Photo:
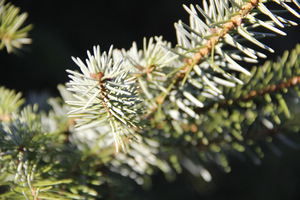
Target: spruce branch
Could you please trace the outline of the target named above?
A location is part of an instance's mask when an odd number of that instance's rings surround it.
[[[95,164],[95,160],[84,157],[80,144],[73,133],[68,141],[66,141],[64,133],[68,120],[66,110],[69,109],[67,105],[60,107],[58,99],[50,99],[49,101],[54,109],[47,114],[43,112],[37,113],[38,109],[37,106],[27,106],[19,112],[12,113],[10,121],[0,123],[0,166],[1,170],[0,181],[1,188],[8,186],[9,190],[3,192],[0,196],[4,199],[20,199],[24,198],[35,199],[94,199],[99,196],[98,192],[94,191],[90,183],[90,187],[85,186],[86,181],[83,177],[91,175],[96,180],[102,177],[90,168],[91,163]],[[82,173],[86,168],[91,169],[88,173],[77,177],[77,175]],[[82,164],[78,168],[74,168],[77,162]],[[69,131],[73,132],[70,124]],[[76,146],[74,142],[78,142]]]
[[[147,43],[146,38],[144,38],[143,45],[143,50],[138,50],[135,41],[130,50],[126,51],[127,50],[122,49],[122,55],[125,59],[129,61],[128,65],[133,68],[132,72],[134,77],[136,77],[138,86],[139,85],[141,98],[144,99],[143,106],[147,107],[149,111],[157,108],[157,104],[154,99],[159,95],[160,92],[168,90],[164,87],[168,81],[166,74],[170,73],[173,68],[172,63],[178,56],[173,53],[169,51],[166,51],[165,47],[171,47],[171,44],[165,41],[163,41],[162,37],[155,37],[156,42],[154,42],[154,38],[151,37]]]
[[[24,102],[25,101],[22,97],[22,93],[20,92],[16,93],[14,90],[10,90],[6,88],[3,86],[1,86],[0,89],[0,122],[3,121],[9,121],[11,116],[10,117],[11,113],[16,112],[18,111],[20,107]]]
[[[123,61],[112,58],[112,52],[113,48],[111,47],[107,55],[105,51],[101,56],[100,51],[100,46],[94,48],[94,56],[88,50],[88,59],[86,60],[87,66],[78,58],[77,59],[73,58],[73,61],[80,67],[82,74],[71,70],[67,70],[71,75],[68,76],[72,79],[68,84],[68,90],[73,92],[76,99],[75,101],[67,101],[68,104],[72,106],[70,113],[69,111],[70,117],[75,117],[76,123],[76,128],[85,129],[98,126],[101,124],[109,124],[113,134],[117,152],[120,144],[123,150],[125,150],[125,143],[123,137],[125,136],[129,138],[131,137],[133,128],[141,128],[141,121],[138,120],[138,115],[142,113],[142,108],[138,107],[140,100],[137,93],[137,88],[134,84],[135,78],[128,78],[131,68],[127,67],[123,68]]]
[[[208,182],[214,177],[210,174],[211,162],[228,172],[232,169],[227,158],[232,154],[249,157],[258,165],[268,148],[276,154],[280,152],[273,141],[278,140],[292,148],[300,147],[284,135],[300,132],[299,123],[300,45],[296,46],[295,50],[286,53],[276,62],[268,61],[262,66],[247,69],[240,64],[244,62],[257,63],[259,57],[266,58],[264,54],[246,46],[245,41],[250,41],[259,48],[272,52],[271,48],[260,42],[259,39],[277,34],[286,35],[280,28],[297,24],[280,16],[281,10],[270,10],[264,5],[270,2],[275,2],[297,17],[300,15],[283,0],[262,1],[258,0],[219,0],[203,1],[203,6],[183,6],[190,16],[190,25],[180,22],[175,24],[178,42],[175,48],[161,37],[144,39],[142,51],[138,49],[135,41],[129,51],[110,48],[108,52],[101,53],[99,46],[93,48],[93,54],[88,51],[85,64],[80,58],[71,57],[81,71],[68,70],[70,81],[64,86],[59,84],[58,88],[63,98],[50,98],[48,102],[52,108],[49,112],[39,111],[36,106],[27,106],[18,111],[24,101],[20,94],[2,87],[0,89],[0,185],[10,189],[3,191],[3,198],[20,199],[81,199],[118,198],[123,194],[129,194],[130,185],[119,180],[121,176],[128,177],[144,187],[151,185],[151,176],[161,170],[168,180],[173,180],[179,174],[186,170],[195,177],[201,177]],[[264,27],[275,33],[256,32],[258,27]],[[262,20],[259,16],[267,16],[269,21]],[[292,0],[296,6],[300,8],[298,0]],[[120,146],[123,151],[118,152]],[[146,119],[148,124],[144,127]]]
[[[47,133],[47,128],[43,127],[42,116],[36,113],[38,109],[37,106],[27,106],[19,112],[12,113],[8,122],[1,123],[0,130],[0,156],[1,160],[0,164],[1,168],[0,185],[3,186],[8,185],[11,189],[0,195],[4,199],[22,199],[20,198],[35,199],[54,198],[58,192],[57,188],[51,188],[56,185],[70,183],[70,181],[64,180],[57,181],[52,179],[49,176],[53,171],[48,174],[52,169],[53,165],[52,160],[48,164],[49,159],[58,155],[58,151],[54,151],[57,146],[55,144],[59,142],[56,137],[56,134]]]
[[[173,143],[169,148],[195,148],[202,151],[206,154],[214,154],[213,159],[215,163],[220,163],[220,156],[224,159],[230,149],[234,149],[238,152],[243,152],[248,154],[257,164],[263,155],[261,145],[267,145],[276,155],[275,146],[270,141],[277,139],[292,148],[300,148],[283,135],[290,133],[295,133],[299,131],[295,123],[299,118],[299,110],[290,108],[297,108],[299,100],[299,82],[298,78],[299,70],[299,64],[300,46],[297,44],[295,49],[289,53],[285,52],[282,58],[275,62],[268,61],[262,66],[253,68],[250,76],[241,75],[240,79],[244,81],[245,85],[238,87],[226,88],[223,92],[225,100],[216,101],[201,108],[194,108],[193,112],[197,113],[198,118],[193,119],[189,119],[179,112],[170,114],[171,122],[173,126],[168,128],[178,133],[180,139],[174,139]],[[225,170],[229,170],[228,161],[223,166]],[[163,131],[167,130],[165,126],[168,122],[162,122],[164,127]],[[189,120],[185,122],[179,122],[185,119]],[[185,136],[190,133],[190,138]],[[176,138],[176,134],[172,137]]]
[[[231,170],[227,157],[233,154],[239,154],[238,157],[245,156],[250,157],[256,165],[260,163],[265,151],[273,151],[277,156],[280,151],[272,141],[278,140],[289,147],[297,149],[298,145],[295,144],[283,135],[299,132],[297,124],[299,109],[289,109],[297,107],[299,101],[298,82],[296,82],[299,72],[299,44],[291,53],[285,52],[282,58],[279,58],[277,62],[268,61],[262,66],[254,67],[251,71],[251,77],[241,74],[239,78],[245,83],[236,87],[225,88],[222,92],[224,96],[224,100],[216,100],[211,104],[206,104],[201,108],[188,104],[191,110],[197,117],[192,117],[183,109],[175,109],[176,96],[174,96],[174,102],[172,102],[173,94],[171,94],[171,101],[167,101],[164,107],[165,117],[148,127],[144,127],[142,137],[139,143],[144,146],[142,152],[146,152],[145,148],[149,148],[151,155],[141,157],[146,158],[155,157],[151,162],[140,158],[134,142],[128,154],[116,155],[118,166],[130,173],[130,167],[135,166],[131,159],[138,160],[139,164],[146,168],[153,168],[154,172],[157,167],[169,176],[174,178],[174,172],[180,173],[183,167],[192,173],[196,174],[195,169],[199,170],[205,180],[210,181],[210,172],[205,168],[205,163],[212,162],[222,167],[227,172]],[[192,155],[193,155],[193,161],[188,161]],[[258,95],[259,91],[263,91],[264,94]],[[233,100],[240,98],[244,100],[235,101]],[[228,102],[225,107],[222,102]],[[192,154],[200,154],[197,156]]]
[[[249,93],[234,99],[227,99],[218,104],[218,108],[227,107],[238,104],[241,102],[246,102],[254,99],[260,96],[263,96],[267,94],[271,94],[275,92],[282,91],[294,86],[300,83],[300,78],[299,76],[295,76],[290,79],[290,80],[276,84],[268,85],[264,88],[262,88],[258,90],[251,90]],[[212,103],[212,104],[207,105],[204,107],[197,109],[197,112],[203,113],[204,112],[208,111],[208,110],[213,108],[216,103]]]
[[[274,104],[260,107],[258,103],[251,102],[259,96],[251,94],[253,98],[243,98],[248,101],[240,105],[233,105],[232,111],[221,107],[221,103],[230,99],[229,94],[242,88],[249,93],[254,90],[249,88],[251,84],[245,76],[251,77],[251,81],[260,79],[237,63],[241,61],[255,63],[258,57],[267,57],[262,53],[244,46],[240,43],[247,40],[266,50],[273,52],[271,48],[258,41],[259,38],[275,35],[273,34],[253,31],[257,26],[262,26],[276,33],[284,35],[276,26],[282,26],[295,25],[295,23],[270,13],[261,2],[229,1],[224,2],[210,1],[210,7],[205,1],[203,10],[198,6],[184,7],[190,14],[190,26],[180,23],[175,25],[177,31],[178,45],[173,50],[168,43],[162,42],[162,38],[156,38],[156,45],[151,38],[148,45],[144,41],[144,51],[138,51],[135,42],[131,50],[113,51],[114,58],[124,59],[124,66],[133,70],[131,76],[136,78],[140,89],[141,95],[150,111],[144,118],[151,120],[151,124],[143,129],[140,135],[136,133],[138,143],[130,143],[130,152],[116,154],[109,163],[110,169],[120,173],[125,176],[132,176],[138,184],[144,184],[147,176],[157,169],[161,170],[170,177],[174,177],[175,172],[181,172],[183,167],[196,176],[202,176],[205,180],[210,181],[211,176],[204,163],[212,161],[223,167],[225,171],[231,171],[227,160],[228,152],[243,152],[251,157],[258,164],[263,154],[258,135],[258,142],[251,136],[260,128],[262,133],[272,133],[261,140],[268,142],[280,134],[277,130],[283,130],[279,119],[286,119],[282,115],[288,116],[281,95],[276,93],[277,100]],[[255,17],[265,13],[272,21],[263,21]],[[198,111],[209,105],[208,98],[215,104],[204,113]],[[254,91],[264,91],[264,97],[272,90],[259,88]],[[202,21],[197,14],[196,9],[204,16],[206,22]],[[165,48],[169,56],[164,56],[163,49],[159,48],[158,44]],[[287,87],[289,79],[282,84]],[[234,47],[238,50],[229,49],[229,45]],[[246,55],[241,55],[237,50],[242,52]],[[99,88],[104,89],[100,82]],[[261,75],[260,70],[256,73]]]
[[[5,0],[1,0],[0,3],[0,50],[2,50],[5,46],[6,48],[8,53],[15,52],[16,52],[16,49],[20,49],[24,44],[31,44],[32,40],[28,37],[28,32],[32,29],[32,25],[27,25],[25,26],[23,25],[29,14],[25,13],[19,14],[20,10],[21,9],[9,3],[5,5]]]
[[[167,92],[163,92],[156,100],[159,104],[163,103],[168,95],[178,83],[184,84],[188,78],[192,70],[202,78],[202,82],[218,93],[221,92],[213,86],[221,84],[232,86],[232,82],[243,83],[235,78],[234,74],[228,72],[231,71],[238,71],[250,76],[250,72],[238,64],[235,60],[243,60],[247,62],[254,62],[259,57],[265,58],[265,55],[247,47],[242,46],[238,41],[244,38],[260,47],[269,51],[274,52],[271,48],[259,42],[256,38],[268,36],[269,34],[249,31],[255,26],[264,26],[270,30],[280,34],[283,32],[274,27],[275,24],[281,27],[287,26],[291,24],[296,26],[296,23],[286,20],[272,14],[265,6],[262,2],[254,0],[249,2],[243,1],[234,2],[236,1],[222,1],[218,2],[214,1],[210,1],[210,7],[204,0],[204,11],[198,4],[195,8],[192,4],[190,7],[184,6],[184,7],[190,15],[190,26],[184,24],[180,21],[175,25],[178,41],[178,49],[177,54],[183,57],[185,64],[172,78],[173,80],[167,88]],[[264,22],[256,18],[255,16],[262,13],[270,17],[274,21],[268,22]],[[246,57],[237,54],[231,50],[226,50],[226,44],[235,47],[246,55]],[[217,78],[210,80],[212,73],[218,73],[225,77],[228,81]],[[297,12],[289,7],[283,2],[281,5],[293,14],[298,17]],[[196,12],[196,8],[205,17],[206,22],[202,21]],[[210,66],[212,70],[206,67]]]

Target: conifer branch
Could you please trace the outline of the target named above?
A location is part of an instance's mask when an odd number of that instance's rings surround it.
[[[3,86],[1,86],[0,89],[0,122],[3,121],[9,121],[11,116],[11,113],[16,112],[20,109],[19,108],[25,101],[22,97],[22,93],[20,92],[16,93],[14,90],[10,90],[6,88]]]
[[[207,40],[205,42],[202,46],[198,48],[197,52],[193,53],[193,56],[189,58],[184,58],[185,65],[181,70],[176,73],[172,79],[173,80],[167,88],[167,92],[164,92],[156,98],[156,102],[161,105],[165,100],[165,99],[174,87],[176,87],[183,80],[183,84],[194,66],[199,64],[203,58],[207,56],[212,53],[213,58],[213,52],[217,44],[223,39],[225,35],[227,35],[230,30],[236,29],[242,25],[244,20],[252,10],[258,6],[259,1],[254,0],[247,3],[245,3],[230,19],[223,22],[217,24],[222,27],[210,27],[211,35],[207,36]],[[185,6],[185,8],[191,15],[195,15],[194,13]],[[203,10],[202,13],[205,16],[207,16]],[[213,23],[210,26],[218,25]],[[224,73],[222,69],[220,73]],[[201,11],[199,7],[197,8]],[[216,70],[219,71],[221,70]]]
[[[245,28],[245,26],[249,26],[248,22],[253,23],[254,15],[250,13],[257,8],[263,13],[264,13],[273,19],[275,23],[279,24],[277,18],[269,13],[269,11],[261,2],[254,0],[256,1],[247,2],[243,5],[236,5],[234,2],[230,2],[239,9],[229,14],[231,17],[227,20],[223,20],[224,16],[222,9],[227,11],[229,10],[225,2],[219,3],[215,2],[211,2],[211,9],[205,13],[198,5],[197,8],[207,20],[207,26],[199,19],[193,6],[190,9],[184,6],[189,13],[192,19],[191,22],[191,27],[183,24],[184,29],[185,28],[192,33],[189,34],[181,28],[179,24],[175,26],[177,30],[179,41],[181,36],[183,44],[179,43],[179,49],[190,48],[192,44],[194,44],[196,52],[183,51],[190,56],[183,55],[184,66],[171,78],[171,82],[161,94],[157,96],[155,100],[158,105],[162,105],[165,101],[166,97],[178,86],[181,81],[184,84],[192,70],[194,67],[196,73],[203,77],[203,81],[207,83],[213,90],[217,90],[202,72],[198,65],[205,63],[211,64],[214,71],[210,73],[219,73],[231,80],[237,81],[240,85],[242,83],[227,72],[219,67],[214,62],[214,52],[217,50],[220,55],[222,55],[229,64],[230,69],[230,65],[234,65],[234,69],[244,73],[250,75],[248,71],[244,69],[236,63],[230,58],[229,54],[222,50],[217,46],[218,44],[227,43],[234,46],[253,59],[258,59],[254,54],[264,57],[264,55],[248,48],[242,47],[239,43],[234,41],[228,33],[230,31],[238,34],[262,48],[269,50],[270,52],[274,52],[272,49],[257,41]],[[206,34],[200,28],[196,28],[192,21],[200,21],[205,28]],[[274,28],[270,28],[273,26],[264,26],[272,31],[279,32]],[[197,37],[200,38],[201,46],[197,46]],[[191,40],[191,44],[187,43],[185,37],[189,38]],[[297,12],[290,10],[290,12],[297,16]],[[212,11],[210,11],[216,9],[219,15],[218,15]],[[156,111],[157,107],[154,108],[150,115]],[[207,57],[211,53],[211,59]],[[228,81],[227,85],[232,85]],[[259,24],[263,24],[260,20]],[[212,15],[214,17],[208,17]]]
[[[131,78],[127,78],[131,69],[123,67],[122,60],[112,59],[112,46],[107,55],[105,51],[101,56],[99,45],[98,47],[94,47],[94,55],[92,56],[88,50],[87,67],[78,57],[77,59],[73,58],[74,62],[79,66],[83,74],[71,70],[67,70],[70,74],[71,81],[68,84],[68,89],[74,93],[75,101],[68,101],[66,102],[72,106],[72,110],[69,112],[70,117],[74,117],[77,124],[75,127],[82,129],[91,128],[99,125],[100,124],[110,124],[110,127],[113,133],[117,152],[121,144],[122,149],[126,150],[123,137],[130,137],[133,127],[141,128],[141,123],[138,119],[138,114],[142,113],[142,109],[137,107],[137,106],[140,101],[137,95],[137,89],[134,85],[135,79]]]
[[[5,5],[5,0],[0,0],[0,50],[2,50],[5,46],[6,48],[8,53],[15,52],[16,52],[16,50],[21,48],[24,44],[31,44],[32,40],[31,39],[26,36],[28,36],[28,32],[32,29],[32,25],[27,25],[25,26],[23,25],[29,14],[25,13],[19,14],[20,10],[20,9],[9,3]]]
[[[273,52],[275,51],[258,40],[276,34],[253,31],[258,27],[263,27],[277,34],[286,35],[280,28],[298,24],[279,16],[281,10],[270,10],[264,5],[270,2],[274,2],[300,19],[300,15],[283,0],[203,0],[203,6],[184,6],[190,17],[189,26],[180,21],[175,24],[178,45],[174,48],[160,36],[143,41],[143,49],[139,50],[135,42],[129,50],[110,48],[108,52],[100,52],[100,46],[95,46],[92,53],[88,51],[85,63],[79,58],[72,58],[80,71],[68,70],[70,81],[64,86],[58,85],[62,98],[50,98],[48,102],[52,108],[49,112],[39,111],[36,105],[22,107],[24,100],[19,93],[0,86],[0,183],[4,198],[17,199],[96,199],[105,198],[118,199],[120,195],[130,193],[123,180],[132,180],[145,187],[150,185],[152,175],[161,170],[169,181],[187,169],[194,177],[201,177],[208,182],[213,178],[207,165],[214,163],[228,173],[231,169],[227,158],[231,153],[249,156],[257,165],[264,154],[263,145],[278,153],[272,141],[278,139],[289,147],[299,147],[282,134],[298,133],[300,129],[298,124],[300,113],[298,106],[300,99],[300,44],[292,52],[285,52],[281,59],[275,62],[268,61],[262,66],[247,69],[239,65],[244,62],[257,63],[259,57],[266,58],[265,54],[243,45],[243,41],[249,41],[261,49]],[[0,19],[11,18],[13,23],[8,20],[2,20],[1,29],[5,34],[0,35],[0,49],[6,47],[10,52],[29,41],[26,34],[30,27],[20,29],[27,15],[19,15],[19,10],[5,4],[0,0]],[[300,9],[299,0],[293,0],[294,4]],[[268,16],[269,20],[261,20],[260,15]],[[120,176],[129,178],[120,180]]]
[[[202,113],[206,112],[211,109],[217,104],[219,109],[230,106],[238,105],[241,102],[246,102],[251,100],[265,95],[266,94],[271,94],[275,92],[281,91],[285,89],[287,89],[300,83],[300,76],[295,76],[290,79],[290,80],[283,82],[277,84],[267,85],[265,87],[258,90],[252,90],[248,93],[243,96],[233,99],[227,99],[223,101],[216,103],[215,102],[205,106],[201,108],[197,108],[196,111],[198,113]]]

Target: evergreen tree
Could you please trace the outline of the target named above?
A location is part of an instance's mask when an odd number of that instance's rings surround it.
[[[299,133],[299,117],[300,47],[297,43],[293,51],[287,51],[278,59],[274,61],[268,60],[262,66],[258,62],[262,59],[266,59],[265,51],[274,52],[273,48],[261,43],[261,39],[286,34],[282,29],[288,26],[296,26],[296,22],[283,18],[280,13],[288,12],[300,18],[296,10],[300,9],[300,3],[296,0],[289,1],[285,0],[203,0],[202,6],[197,5],[183,6],[189,15],[190,24],[180,21],[174,24],[178,43],[174,46],[161,36],[144,39],[143,48],[139,50],[135,41],[129,50],[111,48],[107,51],[101,51],[99,46],[94,46],[93,51],[88,51],[85,62],[79,58],[71,57],[79,70],[67,70],[70,82],[57,86],[62,97],[48,99],[51,110],[40,109],[38,104],[28,105],[20,92],[0,86],[0,189],[1,199],[151,199],[139,195],[143,192],[135,192],[138,184],[145,189],[151,188],[152,177],[158,173],[163,173],[168,181],[175,180],[177,175],[187,171],[195,178],[210,182],[214,177],[212,172],[216,170],[230,172],[229,158],[233,157],[250,159],[256,164],[260,164],[265,153],[281,154],[278,145],[286,145],[297,150],[299,145],[290,139],[291,135]],[[28,33],[33,26],[24,24],[27,15],[11,4],[0,0],[0,49],[6,49],[8,53],[17,52],[25,45],[31,43]],[[272,10],[268,8],[270,4],[278,4]]]

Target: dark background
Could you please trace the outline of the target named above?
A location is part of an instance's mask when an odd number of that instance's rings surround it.
[[[112,43],[117,48],[129,49],[135,40],[141,48],[143,38],[162,35],[175,46],[176,39],[174,23],[181,19],[188,24],[188,14],[182,9],[182,4],[197,3],[201,5],[201,1],[175,0],[154,0],[150,1],[134,0],[109,0],[103,1],[97,0],[63,0],[50,0],[46,1],[36,0],[28,0],[18,1],[10,1],[20,7],[22,11],[30,13],[27,22],[34,24],[34,29],[30,32],[30,36],[33,40],[33,44],[26,46],[19,55],[7,54],[4,50],[0,52],[0,85],[23,92],[26,97],[32,91],[40,92],[46,91],[53,95],[58,95],[56,88],[57,84],[69,81],[65,69],[78,69],[71,59],[71,56],[86,58],[86,50],[92,50],[93,45],[100,45],[102,50],[107,51]],[[153,190],[142,193],[151,199],[218,199],[222,200],[249,199],[263,200],[267,199],[278,200],[293,200],[300,199],[300,167],[299,150],[282,147],[284,153],[280,158],[268,153],[260,166],[255,166],[250,160],[242,162],[233,158],[232,163],[233,171],[229,175],[215,169],[212,183],[206,184],[202,181],[191,179],[188,174],[182,175],[173,183],[168,183],[161,174],[154,177]],[[276,51],[275,55],[281,55],[285,49],[292,49],[300,40],[298,26],[284,29],[289,35],[285,37],[279,36],[273,39],[263,40],[263,42],[272,47]],[[300,22],[300,20],[288,15],[294,21]]]

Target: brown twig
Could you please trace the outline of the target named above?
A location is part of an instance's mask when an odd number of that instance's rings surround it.
[[[222,102],[217,102],[219,104],[218,107],[218,108],[222,108],[226,107],[230,105],[236,105],[240,102],[246,102],[253,99],[259,97],[257,96],[262,96],[268,93],[272,93],[278,91],[279,91],[285,88],[288,88],[297,84],[300,83],[300,76],[295,76],[291,78],[291,79],[284,82],[282,82],[278,84],[267,85],[267,86],[259,90],[252,90],[247,94],[234,99],[229,99],[225,100]],[[194,111],[198,113],[203,113],[213,108],[216,103],[216,102],[215,102],[201,108],[198,108]]]
[[[106,95],[106,89],[104,85],[105,81],[106,80],[102,80],[102,79],[104,75],[102,72],[98,72],[96,75],[91,73],[90,76],[99,82],[99,86],[101,91],[100,94],[103,105],[105,109],[109,115],[112,115],[108,108],[107,104],[105,100],[105,99],[109,99],[108,98]]]

